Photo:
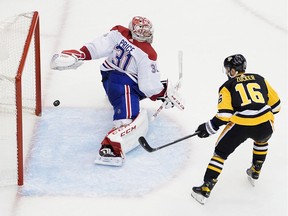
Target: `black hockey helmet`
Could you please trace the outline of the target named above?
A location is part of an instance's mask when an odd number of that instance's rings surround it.
[[[247,64],[246,60],[244,56],[240,54],[234,54],[236,55],[232,55],[226,58],[225,57],[224,63],[224,67],[229,70],[231,70],[233,67],[236,71],[241,72],[245,72]]]

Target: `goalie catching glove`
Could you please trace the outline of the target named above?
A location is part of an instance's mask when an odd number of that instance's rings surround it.
[[[86,57],[84,52],[76,50],[65,50],[60,53],[53,56],[50,65],[51,69],[60,70],[76,69],[83,64],[83,60],[85,60],[85,56]]]
[[[171,108],[173,108],[175,105],[178,109],[183,110],[184,110],[184,105],[182,100],[180,97],[178,92],[171,82],[168,82],[168,80],[164,80],[166,81],[161,81],[164,87],[165,91],[166,92],[162,95],[164,96],[159,96],[158,95],[157,100],[162,100],[160,101],[165,102],[165,107],[166,109]]]

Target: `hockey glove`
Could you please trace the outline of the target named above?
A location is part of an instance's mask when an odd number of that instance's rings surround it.
[[[81,51],[75,50],[64,50],[59,54],[55,54],[52,58],[50,65],[51,69],[60,70],[76,69],[81,65],[83,64],[83,60],[85,59],[85,53]]]
[[[207,122],[202,124],[198,126],[197,130],[194,132],[198,132],[198,137],[203,138],[209,137],[211,135],[216,133],[219,128],[220,127],[218,127],[214,125],[213,125],[211,121],[209,121]]]
[[[166,102],[165,105],[165,109],[173,108],[174,106],[174,104],[168,99],[166,93],[167,95],[167,88],[168,80],[164,80],[160,82],[163,84],[164,88],[164,92],[163,96],[161,96],[157,97],[157,100],[161,100],[163,103]]]
[[[163,85],[165,90],[166,90],[165,94],[162,96],[157,98],[157,100],[161,100],[162,102],[166,102],[165,107],[166,109],[171,108],[173,108],[175,105],[178,109],[183,110],[184,110],[184,105],[182,100],[180,97],[178,92],[174,87],[171,82],[168,82],[168,80],[164,80],[166,81],[161,81]]]
[[[174,106],[174,104],[166,97],[160,97],[156,99],[159,100],[160,100],[164,103],[165,101],[165,109],[173,108]]]

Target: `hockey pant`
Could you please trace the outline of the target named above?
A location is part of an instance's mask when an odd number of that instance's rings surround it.
[[[214,154],[209,163],[204,177],[204,181],[208,181],[212,179],[217,179],[221,172],[223,168],[225,161],[228,157],[240,144],[244,142],[250,137],[254,142],[253,149],[253,164],[257,160],[265,161],[268,149],[268,141],[272,135],[273,131],[273,122],[268,121],[261,124],[253,126],[247,126],[239,125],[232,123],[228,123],[220,135],[216,144]]]

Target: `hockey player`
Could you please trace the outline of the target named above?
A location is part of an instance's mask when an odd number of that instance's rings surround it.
[[[277,94],[265,78],[257,74],[245,73],[246,67],[246,59],[240,54],[228,56],[224,61],[224,69],[229,79],[219,89],[218,110],[217,114],[209,121],[198,126],[197,131],[200,138],[204,138],[216,133],[220,126],[226,125],[219,137],[217,141],[214,153],[209,163],[204,176],[204,182],[201,186],[192,188],[192,196],[203,205],[214,187],[223,168],[225,161],[228,157],[238,146],[249,138],[254,141],[252,163],[251,167],[246,172],[253,187],[255,182],[259,177],[261,169],[266,157],[268,148],[268,141],[272,135],[273,131],[274,115],[280,111],[280,100]]]
[[[110,132],[104,137],[99,150],[99,155],[95,161],[96,164],[100,164],[117,166],[121,166],[125,158],[125,153],[135,148],[138,144],[138,137],[143,136],[147,133],[148,127],[148,120],[146,111],[140,109],[140,99],[149,98],[153,101],[160,100],[165,101],[167,108],[175,106],[182,110],[184,107],[177,93],[171,84],[167,80],[161,82],[160,78],[160,74],[157,68],[157,54],[151,45],[153,40],[153,25],[147,18],[139,16],[135,16],[131,21],[128,28],[118,25],[114,27],[107,33],[86,44],[78,50],[73,49],[69,50],[64,50],[60,53],[54,55],[51,61],[51,68],[57,70],[76,69],[85,61],[106,57],[100,69],[102,77],[102,83],[109,100],[114,110],[113,120],[114,126]]]

